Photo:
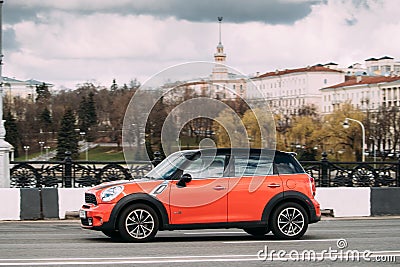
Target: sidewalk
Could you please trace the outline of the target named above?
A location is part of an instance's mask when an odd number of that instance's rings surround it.
[[[34,158],[29,159],[29,161],[46,161],[50,159],[55,157],[57,153],[57,150],[55,149],[51,151],[50,150],[48,154],[44,153]],[[94,148],[98,146],[99,146],[99,144],[91,142],[88,142],[86,147],[83,141],[80,141],[79,144],[79,148],[78,152],[81,153],[87,152],[86,151],[86,150]]]

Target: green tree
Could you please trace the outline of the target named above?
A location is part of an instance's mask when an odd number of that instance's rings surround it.
[[[57,153],[56,158],[59,160],[63,160],[65,157],[65,152],[70,151],[74,159],[78,158],[79,154],[78,149],[78,134],[75,130],[76,126],[75,121],[75,117],[71,109],[67,109],[63,117],[61,122],[61,126],[58,132],[57,147]]]
[[[161,97],[154,106],[150,113],[148,118],[146,122],[146,129],[145,127],[146,138],[152,145],[156,145],[156,148],[158,148],[158,145],[161,141],[161,134],[163,125],[168,115],[166,110],[166,106],[164,102],[163,101],[163,97]]]
[[[39,118],[40,122],[40,126],[43,131],[47,132],[51,131],[53,121],[52,118],[50,111],[46,106],[41,113]]]
[[[94,93],[92,92],[90,92],[88,96],[87,105],[87,109],[86,111],[87,115],[87,119],[89,126],[93,126],[96,125],[98,120],[96,111],[96,107],[94,99]]]
[[[317,144],[314,137],[316,133],[321,127],[320,120],[316,117],[311,116],[311,114],[307,114],[306,116],[301,116],[293,118],[293,126],[289,129],[287,134],[289,139],[299,155],[299,159],[304,160],[316,160],[315,155],[316,157],[317,151],[313,148],[315,148]]]
[[[19,156],[20,138],[20,137],[16,121],[10,111],[8,111],[5,117],[5,124],[4,124],[6,132],[5,141],[6,141],[11,144],[14,148],[14,156],[17,157]]]
[[[112,84],[110,88],[112,92],[114,92],[118,90],[118,86],[116,82],[116,81],[115,77],[112,82]]]
[[[221,111],[218,115],[213,122],[213,128],[215,135],[215,140],[218,147],[245,147],[249,140],[245,140],[244,136],[246,136],[244,126],[241,121],[241,118],[230,109],[226,109]]]
[[[80,103],[78,113],[79,123],[79,127],[80,131],[85,132],[87,135],[88,140],[94,139],[93,138],[90,133],[91,127],[97,124],[97,116],[95,103],[94,98],[94,93],[90,92],[87,99],[85,96],[83,96]]]
[[[51,94],[48,87],[49,86],[44,83],[40,84],[42,85],[36,85],[36,102],[46,102],[50,100]]]
[[[315,132],[312,138],[322,147],[324,151],[328,152],[328,156],[336,160],[351,161],[361,161],[362,155],[361,143],[362,137],[360,126],[356,123],[350,122],[350,126],[348,130],[343,128],[343,123],[346,117],[358,120],[363,122],[365,118],[365,114],[360,111],[359,109],[353,108],[351,104],[346,103],[341,106],[341,108],[336,110],[332,113],[324,117],[324,122],[320,130]]]

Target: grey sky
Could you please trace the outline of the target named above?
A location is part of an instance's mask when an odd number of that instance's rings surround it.
[[[54,9],[72,12],[78,12],[82,14],[88,14],[97,12],[140,15],[143,14],[161,17],[161,18],[171,16],[190,21],[215,21],[216,17],[224,14],[226,21],[238,23],[253,21],[257,21],[274,24],[290,24],[308,15],[311,11],[311,5],[322,2],[322,0],[223,0],[170,0],[166,1],[144,0],[136,0],[126,1],[122,0],[112,1],[93,1],[88,0],[74,1],[52,1],[45,0],[41,1],[31,0],[8,0],[5,8],[4,21],[7,23],[14,23],[23,20],[32,20],[40,13],[47,12]]]
[[[398,18],[400,7],[397,0],[201,0],[23,0],[5,0],[3,6],[3,33],[4,75],[24,79],[34,78],[73,88],[78,83],[93,81],[108,86],[115,77],[119,84],[128,83],[130,79],[138,78],[142,82],[151,75],[171,65],[194,60],[212,60],[218,40],[217,16],[223,16],[223,42],[227,56],[227,63],[245,73],[264,72],[280,68],[292,68],[333,61],[343,66],[357,62],[363,63],[366,58],[388,55],[399,61],[400,25]]]

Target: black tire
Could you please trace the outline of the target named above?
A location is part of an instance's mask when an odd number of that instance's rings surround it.
[[[156,213],[152,208],[147,205],[143,204],[133,204],[122,211],[120,218],[119,216],[118,227],[119,233],[122,239],[129,242],[145,242],[153,239],[158,231],[159,225],[159,219]]]
[[[296,203],[289,202],[280,205],[276,208],[272,214],[270,226],[273,233],[278,239],[284,239],[289,240],[298,239],[302,237],[305,233],[307,231],[309,219],[307,213],[304,208],[300,205]]]
[[[254,236],[258,237],[262,237],[269,233],[271,231],[266,227],[256,227],[252,228],[244,228],[243,230],[247,233]]]
[[[108,237],[112,239],[118,241],[116,240],[121,240],[121,236],[119,232],[118,231],[108,230],[103,230],[102,233]]]

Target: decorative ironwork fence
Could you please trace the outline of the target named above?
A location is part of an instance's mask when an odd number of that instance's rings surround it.
[[[120,180],[130,180],[138,176],[144,176],[147,172],[151,170],[152,166],[151,162],[145,161],[128,162],[128,165],[125,161],[113,162],[87,161],[73,161],[68,155],[64,161],[37,161],[11,162],[13,166],[10,171],[10,179],[11,187],[24,188],[59,187],[64,187],[68,188],[75,187],[90,187],[105,182]]]
[[[326,155],[323,155],[322,161],[302,161],[301,163],[308,174],[315,179],[316,186],[325,187],[336,187],[340,186],[351,187],[400,187],[400,159],[396,162],[332,162],[327,160]]]
[[[151,162],[146,161],[128,162],[128,165],[125,161],[113,162],[79,161],[74,161],[68,156],[62,161],[38,161],[10,162],[13,166],[10,171],[11,187],[26,188],[55,187],[90,187],[104,182],[120,180],[130,180],[139,176],[143,176],[156,164],[160,161],[158,158]],[[380,187],[384,186],[393,187],[400,187],[400,160],[395,162],[334,162],[328,161],[325,155],[321,161],[307,161],[301,162],[307,173],[314,178],[317,186],[324,187],[336,187],[340,186],[353,187]]]

